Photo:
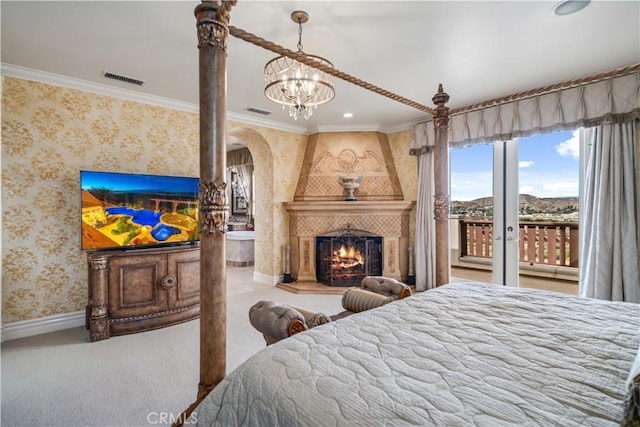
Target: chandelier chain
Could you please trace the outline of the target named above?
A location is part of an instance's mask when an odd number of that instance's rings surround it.
[[[298,34],[299,38],[298,39],[298,45],[297,43],[298,52],[303,52],[302,37],[302,22],[300,17],[298,17],[298,23],[299,27]]]
[[[396,94],[348,74],[337,69],[324,64],[306,55],[302,52],[294,52],[267,40],[234,26],[229,26],[229,31],[231,35],[235,37],[278,54],[289,58],[334,76],[343,80],[379,94],[386,97],[435,116],[436,110],[429,107]]]

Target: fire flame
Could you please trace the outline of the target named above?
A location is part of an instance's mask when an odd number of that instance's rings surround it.
[[[354,246],[345,246],[343,243],[339,249],[334,251],[333,262],[334,267],[339,268],[350,268],[364,263],[364,257],[358,249]]]

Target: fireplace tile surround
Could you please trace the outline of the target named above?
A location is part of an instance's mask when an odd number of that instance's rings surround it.
[[[369,232],[383,237],[383,268],[382,275],[400,280],[406,279],[408,272],[408,253],[410,222],[410,214],[416,202],[412,201],[326,201],[321,203],[313,202],[288,202],[283,204],[289,213],[291,275],[297,282],[316,282],[315,255],[315,237],[350,228]]]

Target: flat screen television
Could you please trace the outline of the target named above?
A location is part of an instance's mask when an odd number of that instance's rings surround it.
[[[198,223],[198,209],[199,179],[194,177],[167,176],[157,175],[88,171],[80,171],[82,241],[81,246],[83,250],[126,249],[195,244],[199,240]]]

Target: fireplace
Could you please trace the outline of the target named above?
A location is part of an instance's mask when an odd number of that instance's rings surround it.
[[[395,166],[391,146],[386,134],[379,132],[325,132],[309,135],[293,201],[282,203],[288,213],[289,237],[285,250],[288,269],[285,273],[298,283],[322,283],[337,287],[358,285],[364,275],[381,275],[402,281],[408,274],[408,252],[412,224],[411,215],[415,202],[405,199]],[[339,239],[350,239],[342,232],[348,229],[355,233],[350,238],[352,242],[357,242],[357,256]],[[341,183],[348,179],[356,180],[360,185],[346,196]],[[339,259],[334,261],[335,251]],[[366,242],[360,242],[356,237]]]
[[[408,269],[408,255],[410,220],[410,212],[415,202],[410,201],[359,201],[352,202],[345,201],[307,202],[284,202],[285,206],[290,215],[289,221],[290,239],[290,265],[292,278],[298,282],[319,282],[318,270],[317,237],[336,237],[340,234],[334,230],[345,230],[350,224],[352,230],[367,230],[371,235],[366,238],[379,236],[381,256],[381,274],[370,274],[386,276],[402,281],[406,276]]]
[[[316,268],[317,282],[332,286],[359,286],[363,278],[367,276],[382,276],[382,262],[383,255],[382,246],[383,238],[366,232],[355,232],[348,228],[338,234],[318,236],[316,238]]]

